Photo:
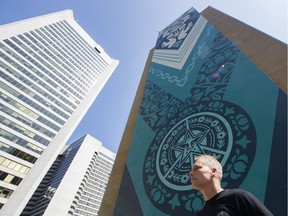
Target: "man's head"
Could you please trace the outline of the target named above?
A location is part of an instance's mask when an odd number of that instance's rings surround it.
[[[201,190],[205,189],[205,187],[209,187],[209,185],[215,184],[215,183],[220,185],[220,184],[222,177],[222,168],[221,164],[217,161],[217,159],[212,156],[206,155],[201,155],[195,159],[195,161],[191,171],[189,173],[191,180],[192,186],[194,189]]]

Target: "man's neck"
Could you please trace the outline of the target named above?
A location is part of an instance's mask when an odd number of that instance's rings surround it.
[[[220,187],[222,186],[217,186],[219,187],[211,187],[206,189],[202,191],[201,191],[204,197],[205,201],[207,201],[213,197],[217,194],[221,192],[222,191],[224,190]]]

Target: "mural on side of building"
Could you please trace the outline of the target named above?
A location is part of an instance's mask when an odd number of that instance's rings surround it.
[[[150,67],[149,74],[139,112],[126,165],[125,178],[130,181],[122,181],[115,212],[121,212],[121,206],[119,202],[128,204],[137,203],[138,213],[144,215],[192,215],[203,205],[204,201],[200,192],[192,189],[189,174],[195,157],[202,154],[214,155],[223,164],[223,174],[222,187],[227,188],[245,188],[257,196],[260,200],[264,201],[266,192],[270,153],[271,152],[278,96],[280,90],[268,77],[202,16],[192,8],[159,33]],[[135,200],[125,200],[125,191],[126,187],[133,187]]]

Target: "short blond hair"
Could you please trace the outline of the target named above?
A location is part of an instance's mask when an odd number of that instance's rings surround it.
[[[212,169],[215,168],[217,169],[218,176],[221,181],[223,174],[222,166],[220,162],[213,156],[209,155],[200,155],[196,157],[195,160],[196,162],[196,160],[200,160],[203,165],[207,166]]]

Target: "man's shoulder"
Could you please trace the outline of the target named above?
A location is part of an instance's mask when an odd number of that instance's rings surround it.
[[[251,196],[251,194],[247,191],[239,188],[236,188],[232,189],[224,189],[222,192],[222,196]]]
[[[224,189],[223,192],[227,194],[235,194],[233,193],[240,194],[245,194],[249,193],[249,192],[243,189],[239,188],[235,188],[231,189]]]
[[[254,199],[252,200],[256,199],[254,195],[251,193],[243,189],[239,188],[234,188],[236,189],[225,189],[223,194],[223,196],[228,197],[233,197],[237,199],[241,198],[241,199],[245,198],[243,199],[251,199],[249,200]]]

